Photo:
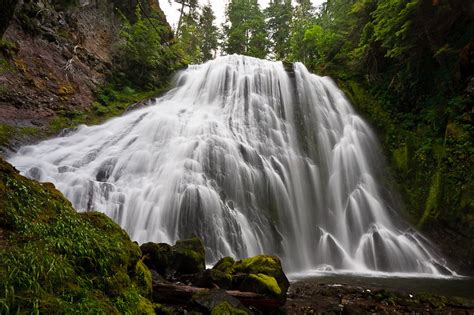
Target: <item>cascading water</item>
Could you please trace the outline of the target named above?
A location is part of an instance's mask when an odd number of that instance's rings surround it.
[[[80,211],[96,210],[104,212],[129,232],[131,238],[139,242],[154,241],[173,243],[179,239],[195,236],[201,237],[206,245],[208,262],[215,261],[223,256],[246,257],[261,253],[277,254],[283,259],[286,269],[291,271],[315,268],[347,269],[358,272],[384,271],[437,274],[448,271],[427,241],[413,230],[397,222],[390,199],[385,197],[383,163],[375,137],[369,127],[353,110],[341,92],[330,79],[310,74],[302,64],[297,63],[289,74],[281,63],[234,55],[220,58],[199,66],[192,66],[178,75],[176,87],[152,106],[137,110],[97,126],[82,126],[68,135],[21,148],[10,160],[23,174],[41,181],[52,181]]]

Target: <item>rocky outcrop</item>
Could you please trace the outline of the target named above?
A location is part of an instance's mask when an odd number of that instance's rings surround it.
[[[141,90],[128,88],[123,84],[109,91],[110,82],[117,82],[121,67],[119,55],[120,31],[125,17],[133,18],[138,1],[107,0],[103,1],[30,0],[20,2],[16,7],[15,15],[10,19],[2,16],[12,13],[9,9],[14,7],[14,2],[8,1],[2,5],[0,20],[0,32],[4,26],[6,30],[0,42],[0,153],[8,151],[24,143],[28,143],[55,134],[63,128],[74,127],[81,123],[95,123],[120,114],[132,103],[157,94],[158,86]],[[160,29],[163,44],[169,45],[174,40],[171,29],[157,1],[141,0],[141,7],[144,15],[154,18],[154,25]],[[164,74],[161,78],[164,87],[167,83],[167,77]]]
[[[16,15],[4,35],[4,42],[12,46],[11,50],[2,49],[3,71],[0,72],[0,111],[1,123],[5,123],[23,126],[35,126],[47,124],[59,111],[76,112],[84,111],[93,104],[97,87],[104,83],[105,78],[111,68],[113,43],[117,40],[118,21],[112,13],[111,7],[99,9],[94,6],[87,6],[67,11],[59,11],[47,1],[29,1],[18,7]]]
[[[173,246],[162,243],[146,243],[141,246],[144,263],[152,270],[153,286],[153,301],[160,303],[168,303],[181,305],[199,311],[213,311],[215,307],[224,308],[236,308],[243,312],[249,313],[249,308],[254,308],[266,311],[277,309],[285,303],[289,283],[282,269],[281,262],[277,257],[261,255],[236,261],[230,257],[224,257],[211,269],[205,269],[204,260],[204,247],[201,240],[194,238],[179,241]]]

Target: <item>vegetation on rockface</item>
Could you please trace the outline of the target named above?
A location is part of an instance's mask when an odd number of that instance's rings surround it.
[[[137,244],[132,242],[124,231],[110,219],[104,215],[96,212],[77,213],[66,199],[49,183],[41,184],[23,177],[9,164],[0,159],[0,283],[0,314],[30,313],[61,314],[75,312],[88,312],[112,314],[124,313],[145,314],[154,313],[152,304],[149,299],[151,292],[151,279],[150,272],[140,260],[141,253]]]
[[[331,0],[324,4],[312,15],[309,1],[299,1],[294,13],[292,33],[290,37],[291,48],[289,56],[291,61],[303,61],[313,72],[333,76],[355,106],[376,128],[389,159],[391,171],[401,192],[413,224],[434,236],[443,249],[448,251],[449,256],[456,256],[459,264],[466,272],[474,271],[474,237],[473,134],[472,119],[474,62],[474,7],[465,1],[391,0],[357,0],[353,1]],[[443,235],[458,235],[453,239],[441,236],[440,228],[447,232]],[[452,249],[455,243],[461,243],[460,248]]]
[[[102,2],[93,1],[85,6],[78,1],[53,1],[45,0],[23,2],[19,4],[4,39],[0,42],[0,100],[2,117],[1,146],[12,150],[19,144],[54,135],[63,128],[70,128],[82,123],[95,124],[123,113],[130,104],[158,95],[167,89],[172,74],[186,63],[182,50],[176,43],[173,33],[156,1],[129,1],[113,0]],[[30,134],[29,129],[37,130]]]

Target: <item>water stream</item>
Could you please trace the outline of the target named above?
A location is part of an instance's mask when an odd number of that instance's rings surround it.
[[[73,204],[78,211],[98,210],[105,213],[127,230],[131,238],[139,242],[154,241],[173,243],[179,239],[198,236],[204,240],[208,262],[214,262],[223,256],[246,257],[262,253],[276,254],[281,257],[287,270],[347,270],[366,273],[377,271],[428,274],[452,274],[428,240],[397,217],[398,207],[388,184],[382,154],[373,131],[355,111],[330,78],[317,76],[308,72],[304,65],[297,62],[289,73],[281,63],[233,55],[219,58],[202,65],[191,66],[177,76],[175,88],[148,107],[134,111],[96,126],[82,126],[67,135],[22,148],[9,159],[22,173],[37,180],[53,182]]]

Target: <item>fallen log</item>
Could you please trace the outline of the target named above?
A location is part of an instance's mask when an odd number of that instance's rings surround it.
[[[171,283],[153,282],[153,300],[160,303],[166,303],[184,305],[192,302],[194,295],[204,294],[210,290],[208,289],[185,285]],[[285,302],[267,296],[265,295],[252,292],[246,292],[234,290],[226,290],[225,292],[231,296],[239,300],[244,305],[247,307],[255,307],[261,310],[273,310],[282,306]]]

